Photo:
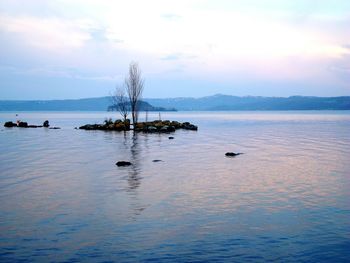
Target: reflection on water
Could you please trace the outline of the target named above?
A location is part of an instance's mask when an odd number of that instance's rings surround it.
[[[349,256],[350,238],[349,174],[350,170],[350,114],[346,112],[301,112],[185,113],[163,113],[163,118],[192,122],[199,125],[199,131],[176,131],[174,140],[169,140],[167,134],[153,134],[73,130],[73,127],[88,123],[100,122],[112,113],[20,113],[20,118],[36,125],[47,118],[53,126],[62,126],[61,130],[2,128],[0,132],[0,258],[1,262],[26,261],[109,261],[130,262],[151,260],[170,261],[282,261],[345,262]],[[13,119],[13,113],[0,113],[0,123]],[[114,164],[122,159],[134,163],[128,167],[118,167]],[[235,158],[227,158],[223,155],[229,151],[245,153]],[[151,162],[157,158],[163,162]]]
[[[139,155],[142,154],[141,150],[139,146],[138,138],[138,134],[137,133],[133,133],[131,145],[130,149],[131,155],[132,165],[129,173],[129,177],[128,181],[129,185],[129,189],[132,191],[138,188],[141,182],[141,178],[138,171],[141,169],[141,163],[140,165]]]

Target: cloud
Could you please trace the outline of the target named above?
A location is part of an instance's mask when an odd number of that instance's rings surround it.
[[[183,17],[181,16],[176,14],[170,13],[166,13],[168,14],[162,14],[161,17],[167,20],[171,20],[171,21],[180,19]]]
[[[332,71],[346,73],[350,73],[350,66],[346,67],[348,66],[331,66],[329,67],[330,71]]]
[[[69,21],[56,18],[41,18],[26,16],[15,17],[5,16],[0,16],[0,30],[17,35],[20,39],[29,45],[38,48],[53,50],[69,49],[79,48],[83,46],[85,42],[91,39],[91,35],[85,29],[89,27],[86,21]]]
[[[173,54],[169,54],[163,57],[161,57],[161,60],[166,60],[164,61],[168,60],[170,61],[172,60],[189,59],[195,59],[198,57],[194,55],[188,55],[181,53],[171,53]]]
[[[50,67],[24,68],[21,68],[12,66],[0,66],[0,72],[16,75],[36,76],[43,77],[49,77],[75,79],[82,80],[105,81],[109,81],[114,82],[119,81],[123,79],[123,75],[95,75],[83,72],[77,68],[64,68],[52,66]]]

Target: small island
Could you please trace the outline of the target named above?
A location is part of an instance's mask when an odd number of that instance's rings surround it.
[[[125,79],[124,84],[117,87],[115,93],[111,98],[113,105],[108,107],[108,111],[118,111],[122,117],[122,119],[118,119],[114,121],[110,119],[105,120],[103,124],[87,124],[80,127],[78,129],[89,130],[120,131],[128,131],[132,130],[136,132],[159,133],[167,133],[174,132],[178,129],[193,130],[198,130],[197,126],[188,122],[181,123],[177,121],[161,120],[159,113],[159,120],[148,121],[148,111],[177,111],[173,109],[157,108],[141,100],[144,84],[144,80],[141,76],[141,72],[137,63],[133,62],[129,66],[129,72]],[[138,117],[141,110],[146,111],[146,122],[139,122]],[[132,123],[128,117],[129,113],[131,113]]]

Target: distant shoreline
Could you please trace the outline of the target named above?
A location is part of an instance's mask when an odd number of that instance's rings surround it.
[[[199,98],[179,98],[157,99],[143,99],[143,103],[150,106],[147,108],[152,109],[156,112],[179,111],[299,111],[322,110],[350,110],[350,96],[332,97],[312,97],[302,96],[280,97],[261,97],[251,96],[241,97],[217,94],[217,95]],[[90,111],[97,111],[102,112],[106,111],[111,105],[110,97],[102,97],[98,98],[93,98],[70,100],[32,100],[28,101],[22,100],[0,100],[0,111],[79,111],[83,112]]]

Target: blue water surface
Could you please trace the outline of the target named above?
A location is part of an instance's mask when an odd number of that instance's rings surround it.
[[[101,123],[107,117],[117,118],[117,113],[99,112],[19,112],[0,112],[0,262],[7,262],[350,262],[350,112],[328,111],[300,112],[183,112],[161,113],[161,119],[189,121],[199,126],[198,132],[179,130],[172,134],[150,134],[127,132],[86,131],[73,128],[88,123]],[[10,128],[3,128],[4,121],[24,120],[32,124],[40,124],[48,118],[52,126],[60,126],[61,130]],[[131,167],[118,167],[114,164],[120,160],[132,161]],[[228,151],[245,153],[234,158],[224,157]],[[148,115],[149,120],[160,118],[157,113]],[[156,159],[162,162],[151,162]]]

